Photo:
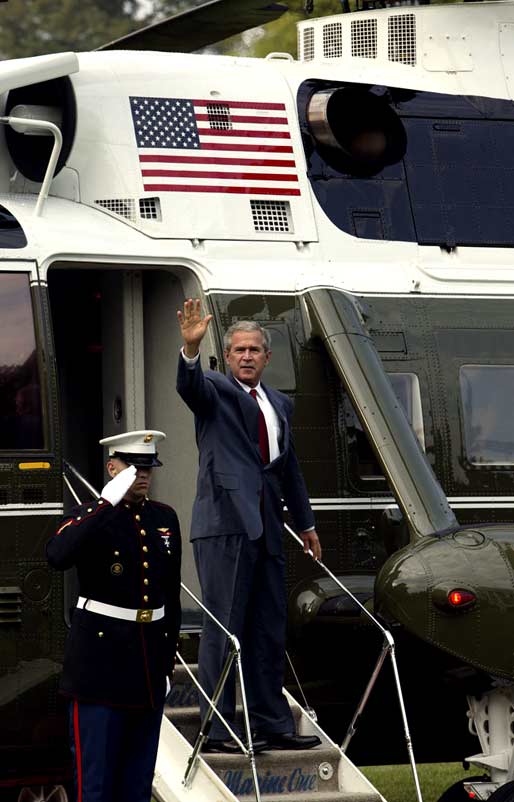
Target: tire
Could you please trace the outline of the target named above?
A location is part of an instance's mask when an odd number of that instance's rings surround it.
[[[488,802],[514,802],[514,781],[510,781],[499,787],[489,798]]]
[[[464,788],[464,782],[481,781],[490,779],[482,775],[480,776],[472,776],[463,778],[455,783],[443,792],[443,794],[439,797],[438,802],[469,802],[469,797]],[[493,799],[494,795],[490,797],[489,802]],[[511,801],[514,802],[514,796]],[[496,802],[500,802],[499,798]]]

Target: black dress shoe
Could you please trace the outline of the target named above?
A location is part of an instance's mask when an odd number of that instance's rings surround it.
[[[321,741],[317,736],[311,735],[306,735],[304,736],[291,733],[281,733],[277,734],[269,735],[269,749],[297,750],[310,749],[321,745]]]
[[[204,744],[202,748],[202,752],[212,753],[242,754],[242,751],[239,745],[232,739],[226,740],[209,739]],[[254,754],[259,753],[270,747],[267,739],[261,738],[257,738],[252,741]]]

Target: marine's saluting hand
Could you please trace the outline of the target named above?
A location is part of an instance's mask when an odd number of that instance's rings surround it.
[[[135,466],[129,465],[126,469],[114,474],[110,481],[106,484],[101,493],[101,497],[115,506],[121,501],[136,479],[137,470]]]
[[[202,318],[201,309],[201,304],[199,299],[189,299],[184,302],[183,312],[178,309],[177,314],[184,343],[184,352],[186,356],[191,358],[197,355],[199,350],[199,346],[207,330],[209,324],[213,316],[209,314]]]

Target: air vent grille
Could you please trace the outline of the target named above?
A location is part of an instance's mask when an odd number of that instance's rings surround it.
[[[368,20],[351,20],[351,53],[352,57],[365,58],[377,58],[377,19],[370,19]]]
[[[400,15],[390,16],[388,20],[388,60],[414,66],[416,63],[416,20],[414,14],[404,14]]]
[[[136,218],[135,203],[135,199],[122,198],[120,199],[113,199],[95,200],[95,204],[117,215],[135,222]]]
[[[21,623],[21,587],[0,587],[0,625],[7,625],[17,623]]]
[[[303,29],[303,48],[302,55],[303,61],[308,61],[313,60],[315,55],[314,32],[314,27],[308,27]]]
[[[228,105],[220,103],[211,103],[207,105],[207,111],[209,126],[211,129],[222,130],[231,130],[233,126],[230,114],[230,109]]]
[[[162,219],[160,200],[158,197],[147,197],[139,199],[139,209],[140,217],[146,220],[161,221]]]
[[[337,58],[342,56],[342,23],[327,23],[323,28],[323,54],[325,58]]]
[[[31,486],[29,485],[22,488],[22,502],[26,504],[40,504],[44,502],[44,487],[36,485]]]
[[[290,205],[288,201],[272,201],[250,200],[254,228],[256,232],[267,232],[290,233],[293,231]]]

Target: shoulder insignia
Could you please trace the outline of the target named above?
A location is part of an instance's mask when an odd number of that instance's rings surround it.
[[[68,526],[74,522],[71,520],[70,520],[65,523],[57,530],[56,535],[58,535]]]

